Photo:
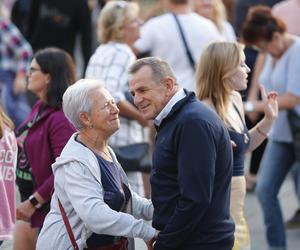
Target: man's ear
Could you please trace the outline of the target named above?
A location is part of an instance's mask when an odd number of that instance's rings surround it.
[[[165,87],[167,91],[166,90],[166,95],[169,96],[173,94],[175,86],[176,83],[174,79],[170,77],[165,77],[164,82]]]

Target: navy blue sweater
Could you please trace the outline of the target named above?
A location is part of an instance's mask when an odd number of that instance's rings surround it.
[[[217,115],[202,103],[197,100],[194,93],[186,92],[187,96],[176,104],[168,115],[157,129],[153,158],[153,170],[151,174],[152,199],[154,207],[153,226],[160,231],[154,250],[168,249],[193,250],[232,250],[234,238],[234,224],[230,217],[230,189],[232,174],[232,148],[228,132]]]

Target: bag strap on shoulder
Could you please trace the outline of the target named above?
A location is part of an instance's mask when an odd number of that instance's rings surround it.
[[[186,54],[188,58],[190,64],[194,71],[195,71],[195,62],[193,58],[190,50],[187,43],[186,39],[184,35],[184,33],[178,18],[176,14],[174,13],[172,13],[173,16],[175,20],[183,42],[185,48]]]
[[[64,223],[66,227],[68,234],[73,246],[74,250],[79,250],[79,248],[77,244],[72,230],[67,216],[63,206],[62,205],[59,199],[58,198],[59,209],[60,207],[61,214],[63,218]]]

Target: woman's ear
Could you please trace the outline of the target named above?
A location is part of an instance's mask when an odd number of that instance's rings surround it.
[[[79,119],[81,123],[83,126],[84,127],[89,127],[91,126],[91,122],[89,116],[86,112],[80,112],[79,115]]]
[[[45,75],[45,79],[47,86],[50,82],[51,80],[51,75],[48,73],[46,74]]]

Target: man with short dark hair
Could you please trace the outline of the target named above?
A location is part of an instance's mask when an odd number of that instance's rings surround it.
[[[232,172],[232,152],[230,140],[227,130],[216,114],[205,105],[196,99],[195,94],[179,87],[172,69],[166,62],[154,57],[136,60],[130,69],[130,90],[134,98],[135,104],[146,119],[153,120],[157,131],[153,156],[153,169],[151,175],[152,201],[154,206],[153,227],[160,231],[154,246],[155,250],[169,249],[192,250],[231,250],[234,242],[234,224],[230,217],[229,207],[230,203],[230,191]]]

